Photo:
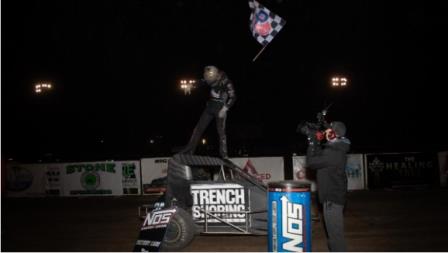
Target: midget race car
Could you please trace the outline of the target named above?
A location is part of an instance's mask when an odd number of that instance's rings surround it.
[[[230,161],[214,157],[176,154],[169,160],[168,165],[166,185],[166,192],[156,202],[140,206],[138,211],[141,218],[145,220],[142,226],[140,236],[133,251],[177,251],[188,245],[197,234],[228,234],[267,235],[267,188],[265,184],[245,172]]]

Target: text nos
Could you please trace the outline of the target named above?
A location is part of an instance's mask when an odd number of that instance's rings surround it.
[[[304,216],[304,206],[298,203],[290,202],[286,196],[281,197],[282,211],[282,236],[287,240],[282,244],[283,249],[287,251],[300,252],[304,252],[303,246],[304,236],[303,232]]]
[[[142,227],[142,230],[149,229],[153,228],[166,227],[170,220],[172,216],[177,211],[174,209],[169,209],[167,210],[163,210],[155,211],[148,213]]]

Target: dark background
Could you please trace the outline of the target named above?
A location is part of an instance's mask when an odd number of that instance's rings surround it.
[[[352,140],[352,152],[382,152],[439,151],[448,149],[448,138],[445,132],[446,107],[446,60],[444,56],[447,1],[374,1],[364,0],[342,1],[265,0],[260,2],[288,21],[286,25],[256,61],[251,61],[262,47],[251,35],[248,25],[250,13],[247,1],[211,0],[166,0],[162,1],[136,0],[95,1],[79,0],[30,0],[2,1],[2,81],[1,85],[2,111],[2,155],[4,159],[31,161],[56,161],[100,159],[131,159],[172,154],[173,149],[186,144],[203,108],[208,94],[206,89],[196,90],[186,97],[178,86],[180,78],[200,78],[204,65],[214,64],[226,71],[235,84],[238,100],[229,113],[227,128],[230,156],[284,155],[305,152],[306,139],[295,131],[298,123],[303,120],[313,121],[317,112],[332,102],[328,119],[345,121],[348,129],[347,135]],[[210,145],[199,148],[198,153],[216,154],[217,138],[214,124],[204,133]],[[34,92],[34,84],[40,81],[50,81],[55,87],[50,93],[37,96]],[[339,90],[330,86],[331,76],[341,74],[349,79],[348,87]]]

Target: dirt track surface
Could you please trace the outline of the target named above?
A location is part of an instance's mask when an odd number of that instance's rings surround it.
[[[108,251],[131,251],[138,236],[141,222],[137,215],[138,206],[148,202],[148,197],[115,197],[93,198],[85,197],[81,198],[12,199],[2,198],[1,251],[8,251]],[[359,191],[349,193],[345,215],[346,235],[349,251],[448,251],[448,190],[423,190],[419,191]],[[221,236],[199,235],[182,251],[249,251],[254,252],[267,251],[267,236]],[[327,251],[324,231],[321,222],[313,222],[312,243],[312,251]]]

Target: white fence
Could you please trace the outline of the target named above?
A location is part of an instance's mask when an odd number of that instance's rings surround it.
[[[9,163],[6,167],[7,196],[12,197],[34,197],[57,196],[106,196],[137,195],[141,194],[140,179],[140,161],[99,161],[97,162],[70,163],[32,164],[25,164]]]
[[[166,177],[169,157],[157,157],[131,161],[106,161],[71,163],[25,164],[11,162],[6,165],[6,173],[1,174],[6,177],[1,181],[6,184],[5,188],[7,197],[35,197],[58,196],[66,197],[71,196],[116,196],[149,194],[163,190],[164,177]],[[285,179],[285,169],[283,157],[244,157],[230,159],[245,171],[266,183],[273,181],[280,181]],[[368,188],[368,172],[375,163],[366,163],[367,156],[363,154],[349,154],[346,169],[348,181],[348,190],[359,190]],[[312,192],[316,189],[313,178],[305,168],[305,156],[292,156],[292,179],[305,181],[312,183]],[[448,151],[437,153],[436,172],[440,178],[440,186],[446,187],[448,175]]]

